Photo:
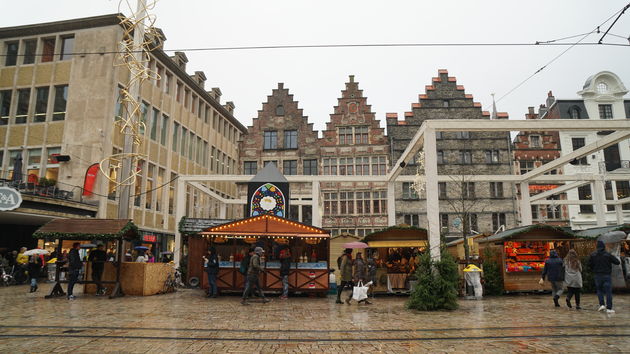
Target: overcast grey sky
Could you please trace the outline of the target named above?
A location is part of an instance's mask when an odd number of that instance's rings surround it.
[[[153,12],[167,39],[164,49],[261,45],[403,43],[452,43],[493,42],[500,43],[544,41],[588,32],[627,4],[628,0],[594,1],[590,0],[468,1],[449,0],[421,1],[321,0],[317,1],[191,0],[159,0]],[[439,69],[447,69],[484,108],[491,106],[491,92],[499,98],[567,47],[455,47],[288,49],[215,52],[187,52],[189,74],[201,69],[208,76],[207,87],[221,87],[224,101],[234,101],[236,108],[235,116],[247,126],[278,82],[284,82],[317,130],[323,129],[350,74],[355,76],[382,125],[386,112],[398,112],[400,120]],[[512,119],[521,119],[529,107],[543,103],[549,89],[559,98],[574,98],[588,77],[602,70],[614,71],[630,88],[630,47],[589,46],[574,48],[497,104],[499,111],[507,111]],[[21,0],[2,3],[3,18],[0,26],[4,27],[115,13],[119,5],[119,0]],[[630,9],[620,19],[611,32],[627,38],[630,34]],[[628,44],[628,40],[608,36],[609,41]],[[598,42],[600,35],[593,34],[584,42]]]

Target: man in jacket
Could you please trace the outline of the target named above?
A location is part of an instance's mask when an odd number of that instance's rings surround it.
[[[255,286],[262,298],[263,303],[269,302],[264,296],[264,294],[260,286],[259,277],[260,274],[263,270],[261,266],[261,261],[260,259],[264,252],[263,248],[259,247],[256,247],[253,256],[251,257],[249,267],[247,273],[247,283],[243,293],[241,304],[244,305],[248,305],[247,300],[251,292],[253,286]]]
[[[340,285],[337,290],[337,297],[336,304],[344,304],[341,300],[341,295],[343,291],[346,287],[350,287],[350,294],[346,301],[347,304],[350,304],[350,300],[352,299],[353,283],[353,270],[352,253],[352,249],[346,249],[342,257],[341,265],[340,269],[341,277],[341,281]]]
[[[612,283],[611,276],[613,264],[618,265],[621,263],[617,258],[606,251],[604,242],[598,239],[597,244],[597,250],[590,255],[589,261],[590,269],[594,273],[596,289],[600,307],[599,306],[598,311],[602,311],[606,310],[607,313],[614,313],[612,297]],[[604,293],[606,296],[606,302],[604,302]]]
[[[283,292],[280,298],[283,299],[288,299],[289,284],[288,279],[290,271],[291,259],[291,255],[289,247],[285,245],[280,251],[279,257],[280,261],[280,275],[282,279],[283,288]]]
[[[558,300],[561,295],[562,295],[564,283],[564,277],[563,262],[561,258],[559,258],[557,253],[554,249],[550,251],[550,256],[545,262],[544,268],[540,282],[541,286],[544,281],[546,275],[552,286],[552,294],[555,307],[560,307]]]
[[[67,290],[67,297],[69,300],[73,300],[76,298],[73,294],[73,289],[75,284],[78,280],[79,274],[82,268],[83,264],[78,251],[80,243],[74,242],[68,256],[68,272],[69,280]]]
[[[97,284],[97,289],[96,296],[104,295],[107,289],[103,287],[102,282],[102,277],[104,270],[104,266],[107,259],[107,255],[104,249],[104,244],[99,244],[96,250],[91,251],[88,257],[88,261],[91,262],[92,274],[92,280]]]
[[[218,292],[216,281],[217,275],[219,271],[219,263],[215,248],[214,247],[210,247],[207,252],[207,256],[203,257],[204,261],[204,266],[206,269],[208,280],[209,287],[208,292],[208,297],[217,298]]]

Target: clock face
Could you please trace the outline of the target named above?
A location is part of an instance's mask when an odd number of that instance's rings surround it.
[[[353,102],[349,104],[349,112],[352,113],[357,113],[358,109],[358,104],[355,102]]]
[[[286,217],[285,204],[285,197],[281,190],[276,186],[270,183],[266,183],[258,188],[252,195],[251,204],[251,216],[256,216],[266,214],[270,214],[282,217]]]

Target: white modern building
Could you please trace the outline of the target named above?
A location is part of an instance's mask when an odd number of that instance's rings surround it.
[[[602,71],[588,78],[582,89],[577,94],[581,97],[574,99],[556,99],[549,93],[546,107],[541,106],[540,119],[555,119],[626,120],[630,118],[630,99],[624,97],[628,91],[619,77],[612,72]],[[629,172],[630,150],[630,140],[623,140],[564,165],[564,174],[570,176],[587,176],[625,173]],[[570,225],[573,229],[579,229],[630,222],[630,203],[613,205],[606,204],[604,213],[596,213],[597,203],[591,204],[568,205]],[[599,198],[606,200],[616,200],[630,197],[630,184],[628,180],[604,181],[584,181],[579,187],[567,190],[568,200],[591,200],[595,201]],[[613,132],[611,131],[560,131],[561,157],[586,145],[590,144]]]

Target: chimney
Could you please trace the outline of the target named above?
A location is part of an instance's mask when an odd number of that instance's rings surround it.
[[[349,75],[349,82],[352,83],[354,82],[354,77],[356,76],[352,75]]]
[[[280,82],[279,81],[277,89],[279,90],[283,90],[284,88],[284,83]]]
[[[549,90],[548,95],[546,102],[546,106],[548,107],[552,107],[551,106],[555,101],[555,97],[553,95],[552,91],[550,91]]]
[[[386,113],[386,123],[388,126],[391,125],[397,125],[398,118],[398,114],[396,113]]]
[[[213,87],[210,93],[213,98],[219,103],[220,103],[220,99],[222,94],[221,90],[217,87],[214,88]]]
[[[547,112],[548,109],[547,108],[544,104],[541,104],[539,108],[539,117],[543,117]]]
[[[224,106],[229,113],[230,111],[230,114],[233,114],[235,107],[234,103],[232,101],[228,101]]]
[[[199,84],[199,86],[203,88],[207,79],[203,71],[195,71],[195,74],[190,76],[192,79]]]
[[[175,55],[171,57],[178,67],[185,71],[186,69],[186,64],[188,61],[188,59],[184,52],[180,52],[178,51],[173,54]]]

